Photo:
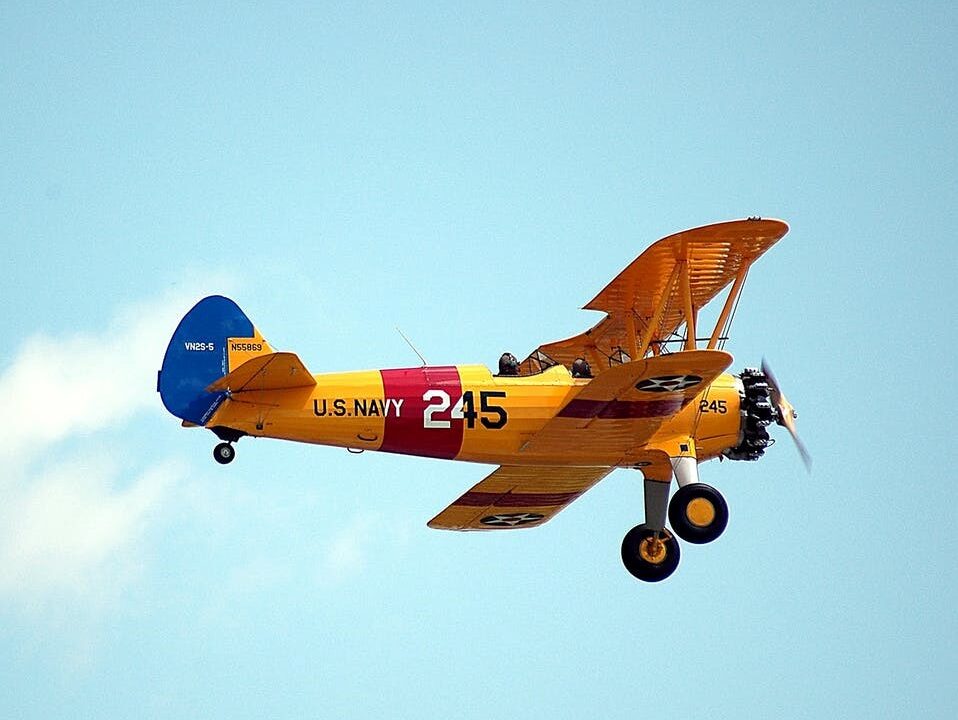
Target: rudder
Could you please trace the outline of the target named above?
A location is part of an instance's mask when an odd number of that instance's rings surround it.
[[[158,378],[158,388],[163,404],[170,413],[190,423],[203,426],[225,397],[226,392],[206,392],[207,387],[243,362],[255,356],[273,352],[245,314],[233,300],[215,294],[200,300],[181,320],[169,343]]]

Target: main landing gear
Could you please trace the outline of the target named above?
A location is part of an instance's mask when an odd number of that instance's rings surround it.
[[[716,540],[726,528],[728,520],[728,505],[717,489],[703,483],[693,482],[680,487],[669,503],[668,498],[669,483],[646,479],[645,484],[646,506],[646,522],[635,527],[627,533],[622,543],[621,554],[623,563],[630,574],[644,582],[658,582],[670,576],[678,566],[680,558],[680,547],[675,536],[693,544],[704,544]],[[665,516],[666,504],[671,531],[665,528]]]
[[[623,562],[627,570],[636,578],[648,582],[658,582],[670,576],[678,566],[680,555],[679,544],[668,530],[655,531],[642,523],[629,531],[623,540],[621,552]]]
[[[729,516],[727,503],[722,495],[714,488],[703,483],[695,483],[679,488],[669,504],[668,516],[671,527],[681,539],[694,544],[703,544],[711,542],[718,538],[726,528]]]

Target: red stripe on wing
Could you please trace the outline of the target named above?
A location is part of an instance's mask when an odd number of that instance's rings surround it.
[[[668,417],[678,412],[689,400],[680,395],[672,397],[649,401],[626,401],[614,400],[608,401],[581,399],[573,399],[559,412],[558,417],[576,418],[627,419],[654,417]]]
[[[484,507],[489,506],[506,508],[529,507],[560,506],[568,504],[581,495],[583,491],[552,493],[503,493],[471,491],[466,493],[454,502],[453,505],[476,507]]]

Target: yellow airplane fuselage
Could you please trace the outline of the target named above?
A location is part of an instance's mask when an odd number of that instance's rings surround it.
[[[342,447],[354,450],[371,450],[503,465],[563,464],[608,465],[608,457],[595,455],[587,445],[550,454],[523,452],[523,447],[591,381],[573,377],[564,366],[555,366],[537,375],[517,377],[495,376],[483,365],[465,365],[315,374],[315,386],[292,389],[242,392],[242,399],[226,399],[206,423],[207,428],[226,427],[249,435]],[[665,446],[692,439],[698,460],[714,458],[741,441],[740,396],[741,380],[725,372],[661,426],[648,446]],[[645,410],[637,404],[609,410],[630,418],[640,417]],[[624,454],[617,464],[629,465],[630,454]]]

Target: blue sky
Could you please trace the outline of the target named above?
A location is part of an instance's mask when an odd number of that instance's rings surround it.
[[[6,421],[0,444],[0,704],[8,717],[484,717],[507,710],[545,716],[953,717],[958,714],[955,505],[949,496],[956,454],[953,392],[956,260],[956,11],[952,4],[576,4],[524,7],[508,4],[122,5],[7,3],[0,8],[0,328],[0,398]],[[236,299],[275,347],[296,351],[314,372],[418,364],[394,328],[399,325],[431,363],[485,362],[581,331],[598,318],[578,309],[654,239],[688,227],[750,215],[782,217],[793,229],[751,273],[729,344],[738,369],[768,356],[796,405],[816,466],[810,478],[784,435],[760,463],[709,463],[700,472],[726,495],[733,513],[727,533],[712,546],[685,547],[678,573],[660,586],[635,583],[619,564],[620,537],[642,518],[641,483],[619,470],[541,530],[487,535],[431,532],[424,522],[488,471],[482,466],[246,440],[228,469],[212,463],[210,433],[182,430],[152,392],[162,353],[178,318],[202,295],[223,291]]]

